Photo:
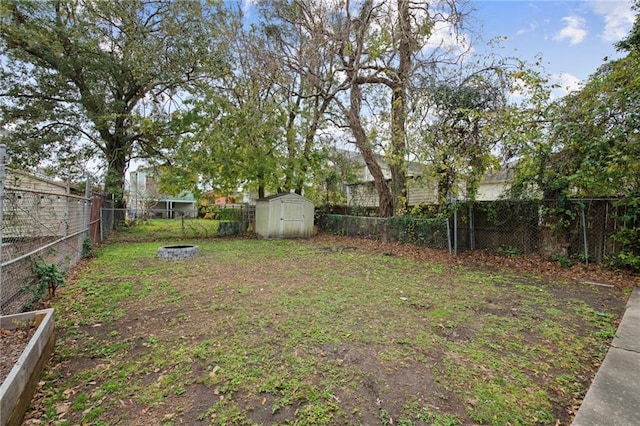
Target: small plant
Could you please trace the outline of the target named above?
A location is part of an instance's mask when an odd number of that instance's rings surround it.
[[[45,289],[48,293],[48,297],[51,298],[55,297],[55,292],[58,287],[64,284],[64,274],[55,263],[46,263],[44,260],[40,259],[34,263],[34,269],[36,276],[36,282],[38,287],[38,291],[41,296],[44,295]]]
[[[58,287],[64,284],[64,276],[56,264],[52,264],[46,263],[43,259],[39,259],[34,262],[32,267],[35,278],[35,282],[26,285],[21,288],[22,292],[30,293],[32,298],[23,305],[23,309],[30,309],[47,294],[49,299],[55,297],[55,292]]]
[[[584,253],[578,253],[573,255],[572,254],[571,258],[581,263],[583,263],[587,264],[589,261],[589,257]]]
[[[505,256],[511,258],[513,258],[519,256],[520,254],[519,250],[515,247],[511,246],[505,248],[504,246],[500,246],[496,251],[498,255]]]
[[[571,267],[573,264],[572,259],[567,256],[559,253],[554,256],[555,260],[560,266],[565,267]]]
[[[637,192],[614,204],[615,210],[614,217],[618,223],[618,230],[612,237],[615,242],[620,245],[620,249],[613,259],[613,266],[628,269],[635,273],[640,272],[640,192]]]
[[[85,238],[83,241],[82,248],[82,257],[84,258],[88,258],[92,256],[93,248],[93,244],[89,238]]]

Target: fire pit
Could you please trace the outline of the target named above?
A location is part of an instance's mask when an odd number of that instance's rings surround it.
[[[171,246],[164,246],[159,248],[156,255],[160,258],[168,260],[178,260],[189,259],[195,257],[198,253],[198,246],[192,245],[175,245]]]

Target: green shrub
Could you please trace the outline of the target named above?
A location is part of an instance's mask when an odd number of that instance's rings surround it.
[[[439,247],[443,248],[447,246],[447,229],[446,220],[439,218],[427,218],[417,217],[410,215],[396,216],[388,218],[386,223],[388,235],[390,239],[405,243],[411,243],[423,247]]]
[[[615,217],[618,221],[620,226],[618,230],[612,237],[614,241],[621,245],[620,250],[613,260],[613,266],[628,269],[634,272],[640,272],[640,192],[615,203],[616,211]]]
[[[92,256],[93,252],[93,244],[89,238],[85,238],[83,241],[82,248],[82,257],[84,258],[88,258]]]
[[[35,277],[35,282],[22,287],[21,291],[31,294],[30,299],[24,304],[23,309],[29,309],[39,301],[47,294],[50,299],[55,297],[55,292],[58,287],[64,284],[64,274],[55,263],[47,263],[41,258],[34,262],[32,266]]]

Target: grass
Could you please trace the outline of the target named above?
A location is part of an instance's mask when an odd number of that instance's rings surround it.
[[[338,242],[238,240],[199,240],[200,256],[188,261],[168,262],[155,257],[159,243],[110,244],[96,250],[94,259],[84,266],[55,302],[58,337],[54,362],[45,379],[42,415],[51,420],[62,403],[71,407],[59,421],[63,424],[134,424],[144,412],[145,424],[295,424],[302,425],[347,424],[521,425],[565,423],[574,398],[582,397],[612,334],[620,305],[604,312],[585,299],[586,288],[568,288],[566,283],[545,284],[529,278],[417,263],[409,259],[335,247]],[[165,225],[149,230],[156,238]]]
[[[176,219],[155,219],[137,220],[125,229],[108,236],[113,243],[124,241],[129,242],[136,241],[165,240],[189,238],[208,238],[216,236],[217,234],[220,221],[197,218],[180,218]]]

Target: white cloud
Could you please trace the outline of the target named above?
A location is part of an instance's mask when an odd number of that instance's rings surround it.
[[[552,91],[552,98],[556,99],[564,96],[570,93],[582,89],[583,81],[577,77],[571,74],[567,73],[560,73],[558,74],[554,74],[550,77],[552,82],[559,86]]]
[[[468,52],[472,49],[466,33],[457,32],[453,23],[446,20],[442,20],[440,21],[436,21],[426,45],[427,48],[442,48],[450,50],[454,50],[460,52]]]
[[[474,55],[475,51],[472,41],[473,36],[467,32],[463,25],[459,27],[459,16],[456,14],[452,14],[445,12],[436,12],[430,11],[436,19],[434,23],[430,34],[424,46],[423,51],[440,52],[440,56],[445,57],[441,54],[446,52],[446,55],[453,55],[458,57],[458,59]]]
[[[632,1],[615,1],[589,0],[588,4],[595,14],[603,16],[604,22],[604,27],[600,37],[607,42],[616,42],[626,37],[633,24],[635,17],[633,10],[631,9]]]
[[[531,32],[535,31],[539,26],[539,23],[536,21],[534,21],[530,23],[528,27],[524,27],[519,29],[516,33],[518,35],[522,35]]]
[[[587,33],[586,29],[584,28],[586,23],[585,19],[582,17],[574,15],[562,18],[562,21],[566,23],[566,26],[555,35],[554,40],[560,40],[569,39],[570,45],[575,45],[580,43],[585,40]]]

